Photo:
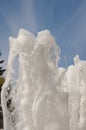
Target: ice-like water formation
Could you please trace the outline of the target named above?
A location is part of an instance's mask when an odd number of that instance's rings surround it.
[[[86,105],[86,61],[82,61],[80,60],[78,55],[77,54],[74,58],[74,65],[68,67],[67,69],[58,67],[58,62],[60,58],[59,56],[60,50],[57,44],[56,43],[54,38],[48,30],[45,30],[38,33],[37,37],[36,37],[31,33],[26,30],[22,29],[20,29],[17,38],[10,37],[9,40],[10,46],[10,50],[8,59],[7,72],[6,80],[2,88],[3,88],[2,91],[1,95],[2,99],[2,104],[4,119],[4,130],[86,130],[86,109],[85,111]],[[17,81],[14,81],[14,79],[13,75],[15,72],[13,68],[13,62],[14,64],[16,56],[18,56],[19,63],[18,70],[18,77]]]

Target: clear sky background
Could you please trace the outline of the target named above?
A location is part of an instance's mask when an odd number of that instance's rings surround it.
[[[9,51],[9,45],[8,38],[10,35],[13,36],[17,36],[18,32],[18,31],[20,28],[24,28],[30,31],[36,35],[37,35],[37,31],[38,32],[45,29],[49,29],[56,39],[56,41],[59,46],[61,50],[61,57],[60,66],[66,66],[65,60],[66,58],[67,64],[68,65],[73,64],[73,57],[77,54],[79,54],[81,59],[86,60],[86,0],[0,0],[0,48],[2,52],[2,56],[5,60],[5,62],[6,64],[8,55]]]

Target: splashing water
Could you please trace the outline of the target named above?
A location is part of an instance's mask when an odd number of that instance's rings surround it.
[[[8,60],[6,80],[3,86],[2,92],[1,94],[2,100],[2,104],[4,120],[4,130],[86,130],[86,114],[85,110],[86,104],[86,96],[85,90],[86,92],[86,61],[81,61],[77,55],[74,59],[75,65],[70,66],[66,69],[64,68],[59,68],[58,65],[60,50],[56,43],[54,38],[48,30],[46,30],[39,32],[37,37],[36,37],[31,33],[26,30],[22,29],[20,29],[17,38],[9,37],[10,49]],[[18,70],[18,78],[16,82],[14,80],[13,73],[15,72],[13,69],[13,62],[14,64],[16,56],[18,56],[19,63]]]

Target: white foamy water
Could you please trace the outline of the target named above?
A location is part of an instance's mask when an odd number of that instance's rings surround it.
[[[10,49],[8,60],[6,80],[3,86],[1,95],[2,99],[2,104],[4,119],[4,130],[86,130],[86,109],[85,111],[86,105],[86,61],[84,61],[80,60],[78,55],[77,54],[74,58],[74,65],[69,66],[67,69],[58,67],[58,62],[60,58],[60,50],[57,44],[56,43],[55,39],[48,30],[45,30],[38,33],[37,37],[36,37],[31,33],[26,30],[22,29],[20,29],[17,38],[9,37]],[[17,56],[18,56],[19,65],[18,66],[18,77],[17,81],[14,81],[14,79],[13,74],[17,72],[13,69],[13,65]]]

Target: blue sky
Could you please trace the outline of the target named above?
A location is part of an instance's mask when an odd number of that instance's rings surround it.
[[[81,59],[86,60],[86,0],[0,0],[0,48],[2,51],[2,56],[5,60],[5,64],[7,61],[7,59],[9,51],[9,45],[8,38],[10,35],[13,36],[17,36],[17,35],[19,28],[24,28],[30,31],[36,35],[37,35],[37,31],[38,32],[45,29],[49,29],[56,39],[57,44],[58,44],[61,50],[61,57],[60,66],[66,66],[66,63],[64,62],[67,62],[67,65],[73,64],[73,57],[77,54],[79,54]]]

